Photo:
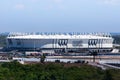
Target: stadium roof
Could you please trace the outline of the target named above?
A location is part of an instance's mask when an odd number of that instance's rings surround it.
[[[7,38],[21,39],[108,39],[112,38],[110,34],[98,33],[100,34],[95,33],[97,34],[88,33],[90,34],[81,34],[75,33],[77,34],[72,34],[68,33],[62,34],[58,33],[60,34],[31,34],[25,33],[27,34],[23,33],[25,34],[21,33],[12,33],[10,34],[9,34]]]

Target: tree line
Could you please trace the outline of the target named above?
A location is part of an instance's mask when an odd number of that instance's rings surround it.
[[[19,62],[14,61],[10,63],[1,63],[0,66],[0,80],[119,80],[120,78],[120,70],[108,69],[110,70],[102,70],[99,68],[90,66],[86,64],[77,64],[77,67],[75,63],[74,64],[62,63],[45,63],[31,64],[27,64],[23,65],[18,63]]]
[[[8,36],[4,35],[0,35],[0,47],[5,47],[6,45],[6,37]]]

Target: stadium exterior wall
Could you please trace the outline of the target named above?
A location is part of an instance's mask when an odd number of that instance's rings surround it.
[[[10,48],[15,48],[20,49],[18,48],[22,49],[26,48],[27,50],[27,48],[36,49],[65,49],[63,48],[68,49],[83,49],[81,48],[88,49],[112,49],[113,47],[113,38],[109,35],[104,35],[106,34],[102,35],[93,34],[81,35],[82,34],[78,35],[68,35],[70,34],[64,35],[65,34],[61,35],[42,35],[30,34],[24,35],[18,34],[20,35],[16,34],[10,34],[7,38],[7,47]]]

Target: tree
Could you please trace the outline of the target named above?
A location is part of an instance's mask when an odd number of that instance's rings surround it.
[[[93,62],[95,62],[95,56],[99,55],[98,54],[98,52],[96,51],[92,51],[90,52],[93,57]]]
[[[41,57],[40,62],[43,63],[44,63],[46,57],[44,53],[42,56],[41,54],[41,56],[40,59]]]
[[[103,80],[113,80],[112,76],[109,70],[106,70],[105,73]]]
[[[0,35],[0,47],[5,47],[6,45],[6,39],[7,35]]]

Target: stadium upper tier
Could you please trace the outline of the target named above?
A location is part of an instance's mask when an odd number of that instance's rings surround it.
[[[13,39],[11,38],[18,39],[110,39],[111,38],[112,39],[111,35],[107,33],[108,34],[102,33],[93,33],[95,34],[91,33],[87,34],[83,33],[85,34],[79,34],[81,33],[77,34],[79,33],[74,34],[66,33],[58,33],[60,34],[56,33],[52,34],[47,34],[43,33],[39,34],[31,33],[32,34],[28,33],[10,33],[7,38],[9,39],[9,38]]]

